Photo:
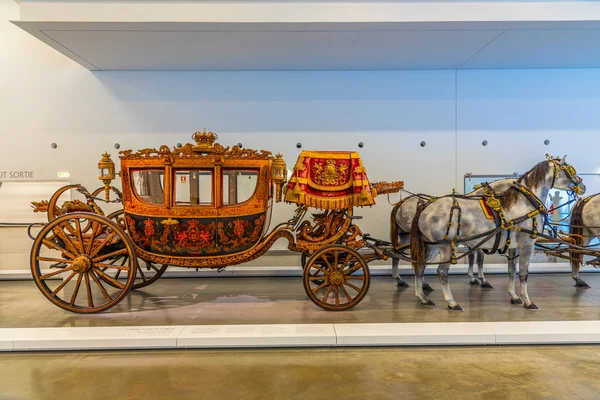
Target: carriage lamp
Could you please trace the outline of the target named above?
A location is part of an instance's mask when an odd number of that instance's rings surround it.
[[[115,179],[115,165],[110,156],[106,151],[102,156],[101,160],[98,162],[99,178],[105,185],[105,198],[107,202],[110,200],[110,187],[111,181]]]
[[[276,202],[280,202],[282,199],[282,186],[286,183],[287,179],[287,171],[286,164],[282,157],[282,156],[279,152],[273,161],[271,169],[271,178],[275,184],[276,188]]]

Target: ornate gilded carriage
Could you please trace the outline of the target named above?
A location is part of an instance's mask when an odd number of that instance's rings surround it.
[[[230,148],[215,143],[217,135],[207,131],[194,133],[195,143],[173,148],[162,146],[158,149],[120,151],[122,192],[109,185],[115,176],[114,165],[106,153],[98,165],[103,187],[91,193],[79,185],[68,185],[61,189],[47,202],[33,203],[35,211],[47,211],[49,223],[45,224],[35,239],[31,255],[31,269],[38,288],[54,304],[69,311],[85,313],[103,311],[115,305],[131,290],[146,286],[156,281],[169,266],[196,268],[222,268],[251,260],[263,254],[280,238],[286,239],[290,250],[302,253],[304,289],[311,300],[324,309],[341,310],[353,307],[365,296],[369,286],[368,261],[388,258],[383,252],[369,245],[372,254],[357,251],[366,245],[364,235],[354,223],[353,207],[373,205],[376,194],[395,192],[402,188],[402,182],[370,184],[358,153],[352,152],[301,152],[288,183],[286,165],[281,155],[234,146]],[[298,204],[293,217],[269,230],[273,199]],[[100,200],[123,205],[122,209],[108,215],[95,203]],[[85,201],[69,200],[59,206],[61,196],[72,189],[85,196]],[[323,209],[306,220],[309,207]]]
[[[123,191],[124,223],[134,243],[138,257],[157,263],[186,267],[204,267],[219,268],[243,262],[258,255],[262,239],[268,227],[274,184],[278,185],[279,191],[284,181],[276,177],[286,168],[281,156],[274,156],[269,152],[244,149],[234,145],[231,149],[213,143],[217,136],[211,133],[196,133],[197,145],[188,144],[172,150],[165,146],[157,150],[147,149],[136,152],[128,151],[121,152],[121,178]]]

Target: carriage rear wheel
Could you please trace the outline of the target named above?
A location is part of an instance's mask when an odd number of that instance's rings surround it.
[[[140,264],[141,260],[136,261],[136,278],[132,288],[134,290],[148,286],[158,280],[164,273],[168,267],[168,265],[163,265],[159,267],[145,260],[146,267],[144,269]],[[114,221],[124,230],[126,230],[126,226],[124,220],[124,214],[123,210],[117,210],[106,217]],[[129,259],[128,254],[121,254],[105,261],[106,264],[115,265],[126,265]],[[116,270],[115,279],[120,286],[115,286],[116,287],[122,287],[125,283],[117,280],[121,277],[120,270]],[[106,282],[113,287],[114,283],[112,282]],[[107,267],[101,270],[104,272],[110,267]]]
[[[305,292],[314,303],[325,310],[340,311],[349,309],[357,305],[364,297],[369,289],[370,277],[368,266],[364,259],[355,249],[342,245],[332,245],[321,248],[309,258],[303,273],[303,281]]]
[[[36,285],[45,297],[58,307],[77,313],[93,313],[107,310],[121,301],[128,293],[135,281],[137,260],[132,242],[127,235],[116,223],[96,214],[79,212],[75,212],[58,217],[43,228],[35,239],[31,253],[31,269]],[[127,261],[121,265],[109,265],[106,261],[121,255],[127,255]],[[119,282],[114,278],[116,272],[126,276],[126,281]],[[92,227],[84,233],[87,226]]]

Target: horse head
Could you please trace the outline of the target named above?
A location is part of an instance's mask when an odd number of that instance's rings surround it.
[[[557,189],[568,190],[573,192],[578,195],[581,195],[585,193],[586,188],[581,177],[578,176],[575,168],[566,162],[566,155],[562,158],[555,158],[548,156],[548,160],[552,165],[554,174],[554,178],[552,187]]]

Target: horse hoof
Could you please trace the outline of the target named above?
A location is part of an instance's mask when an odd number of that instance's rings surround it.
[[[407,288],[411,286],[405,281],[398,281],[397,284],[398,287]]]
[[[524,305],[524,309],[525,308],[531,311],[538,311],[541,309],[537,306],[533,303],[533,302],[528,305]]]
[[[512,303],[510,304],[517,305],[522,305],[523,303],[521,299],[519,298],[515,299],[511,298],[510,302]]]
[[[473,278],[470,278],[469,283],[471,285],[475,285],[479,283],[477,279]]]
[[[427,283],[423,283],[423,290],[426,291],[431,292],[435,290]]]
[[[480,286],[481,288],[488,289],[493,289],[493,286],[487,281],[483,281]]]
[[[590,288],[590,287],[587,283],[582,280],[576,282],[575,287],[580,288]]]
[[[458,304],[454,305],[456,306],[452,306],[448,305],[448,310],[451,311],[463,312],[465,310]]]
[[[431,300],[426,300],[428,301],[424,303],[422,302],[421,301],[421,306],[428,307],[434,307],[437,305]]]

